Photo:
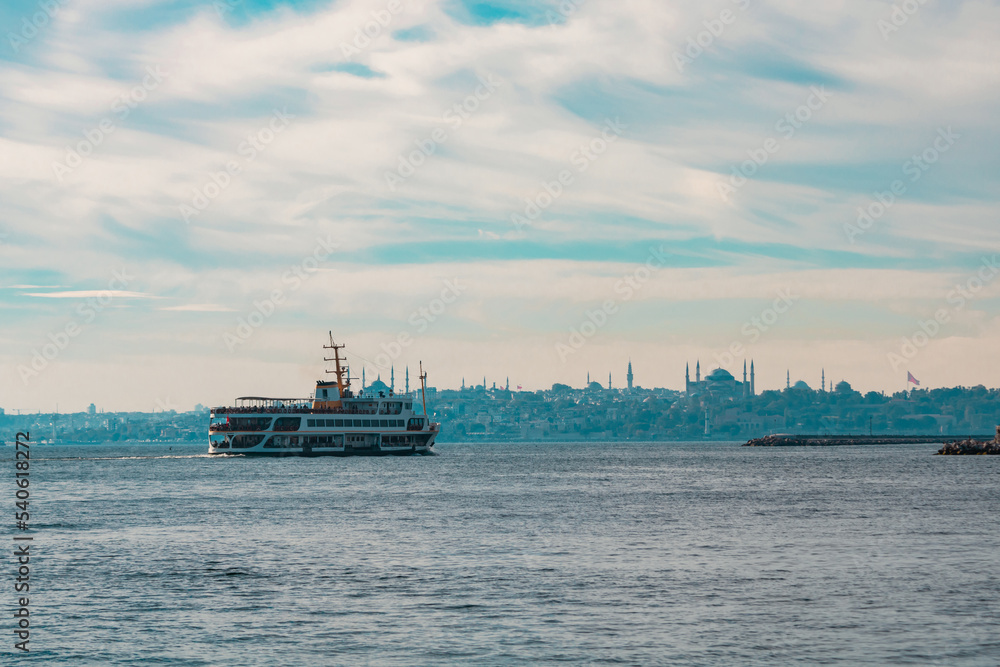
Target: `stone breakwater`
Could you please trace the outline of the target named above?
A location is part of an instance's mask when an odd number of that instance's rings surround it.
[[[971,439],[946,443],[937,453],[940,455],[1000,455],[1000,426],[998,426],[995,437],[993,441],[982,441]]]
[[[946,439],[941,436],[895,436],[891,435],[879,436],[827,435],[800,435],[784,434],[782,435],[770,435],[750,440],[742,446],[757,447],[829,446],[889,445],[896,444],[929,443],[943,443]]]

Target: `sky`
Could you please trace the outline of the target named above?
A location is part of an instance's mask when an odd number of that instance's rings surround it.
[[[532,390],[596,379],[622,387],[630,359],[638,386],[683,389],[685,364],[727,368],[740,378],[744,360],[754,360],[757,391],[796,382],[847,381],[862,392],[906,389],[909,372],[926,387],[1000,384],[1000,207],[1000,2],[716,0],[698,3],[633,0],[496,1],[422,0],[160,2],[156,0],[16,0],[0,6],[0,406],[6,410],[186,410],[247,395],[306,396],[322,373],[327,332],[345,345],[353,376],[414,378],[422,361],[432,387],[493,383]]]

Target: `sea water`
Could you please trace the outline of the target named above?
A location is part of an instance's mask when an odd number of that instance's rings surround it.
[[[1000,457],[935,457],[931,445],[817,448],[741,448],[735,443],[510,443],[502,444],[439,444],[434,457],[275,458],[207,457],[205,445],[32,446],[30,532],[14,529],[13,447],[4,452],[10,510],[2,539],[32,534],[30,653],[14,652],[13,616],[4,623],[3,664],[92,665],[411,665],[483,664],[768,665],[804,664],[995,665],[1000,661],[1000,526]],[[7,556],[6,608],[14,609],[14,558]]]

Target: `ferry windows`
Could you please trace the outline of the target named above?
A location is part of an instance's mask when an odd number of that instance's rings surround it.
[[[388,420],[382,419],[383,420],[379,420],[379,426],[382,428],[387,428],[388,426]]]
[[[366,420],[362,420],[362,427],[366,428],[371,427],[371,420],[365,419]]]
[[[316,425],[316,420],[314,419],[308,419],[307,422],[307,426],[310,427],[315,427]]]
[[[412,403],[409,402],[405,404],[405,409],[407,410],[411,410],[412,408]]]
[[[233,437],[231,444],[231,448],[251,448],[261,443],[265,436],[262,434],[241,434]]]
[[[228,422],[231,430],[240,431],[257,431],[266,430],[270,425],[271,421],[271,417],[229,417]]]
[[[361,421],[360,419],[356,419],[354,420],[353,421],[353,426],[356,427],[361,427]]]
[[[407,430],[422,430],[424,425],[424,417],[413,417],[415,418],[410,418],[407,426]]]
[[[329,420],[327,424],[328,426],[343,427],[343,421],[342,419],[338,419],[336,420]]]
[[[295,431],[299,430],[301,423],[301,417],[282,417],[275,420],[273,430],[278,431]]]

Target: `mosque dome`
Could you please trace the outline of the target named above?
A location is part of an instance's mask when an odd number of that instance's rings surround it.
[[[380,392],[389,395],[390,388],[383,382],[379,378],[365,388],[365,392],[371,395],[378,396]]]
[[[734,381],[735,379],[733,375],[727,371],[721,368],[717,368],[706,376],[706,380],[713,382],[725,382]]]
[[[811,387],[805,382],[799,379],[793,386],[793,388],[803,390],[811,390]]]

